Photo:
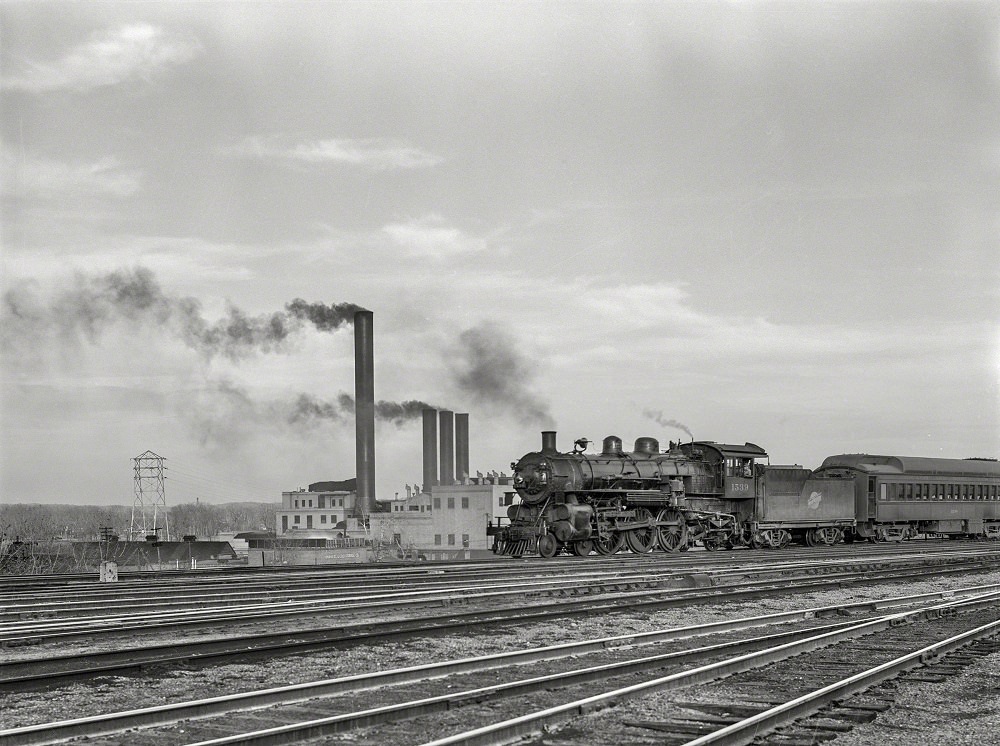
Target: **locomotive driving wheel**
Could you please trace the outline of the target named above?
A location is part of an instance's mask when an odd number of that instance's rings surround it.
[[[654,549],[657,543],[657,537],[656,528],[653,524],[653,520],[651,512],[647,509],[638,507],[635,511],[635,521],[648,523],[647,527],[631,529],[626,532],[626,540],[630,549],[634,552],[640,554],[649,552]]]
[[[663,508],[657,516],[657,525],[656,529],[660,548],[668,552],[675,552],[687,545],[687,527],[682,515],[676,510],[669,508]]]
[[[625,543],[625,536],[620,532],[614,531],[610,531],[606,537],[595,537],[594,541],[594,548],[598,554],[605,555],[612,555],[621,550]]]

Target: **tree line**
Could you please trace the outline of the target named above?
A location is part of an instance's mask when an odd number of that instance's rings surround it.
[[[111,535],[125,540],[131,523],[132,507],[127,505],[89,506],[62,504],[49,505],[37,504],[0,504],[0,542],[50,542],[56,540],[99,541]],[[167,512],[170,540],[178,540],[185,535],[193,535],[202,541],[220,533],[250,531],[274,531],[276,511],[280,509],[281,503],[237,502],[217,505],[197,502],[171,506]],[[158,538],[167,539],[165,532],[161,531]],[[141,540],[145,537],[132,537]]]

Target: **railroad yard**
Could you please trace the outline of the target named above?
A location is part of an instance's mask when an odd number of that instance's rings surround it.
[[[381,744],[816,744],[982,744],[1000,737],[1000,546],[995,542],[916,540],[892,544],[859,544],[785,550],[624,554],[607,557],[503,558],[498,561],[131,575],[106,585],[84,575],[0,579],[0,745],[76,742],[91,744],[234,744],[319,743]]]

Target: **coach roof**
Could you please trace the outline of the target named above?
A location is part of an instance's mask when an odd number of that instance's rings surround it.
[[[842,454],[825,458],[821,467],[848,467],[875,474],[883,474],[939,476],[987,477],[1000,478],[1000,463],[995,460],[977,459],[955,459],[857,454]]]

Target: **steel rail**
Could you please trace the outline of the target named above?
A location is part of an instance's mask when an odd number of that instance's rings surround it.
[[[876,685],[967,645],[973,641],[994,636],[1000,633],[1000,619],[932,644],[888,662],[851,676],[706,735],[688,742],[683,746],[740,746],[751,743],[758,736],[767,734],[778,727],[819,712],[828,705],[854,696]]]
[[[743,622],[717,623],[718,629],[697,631],[695,627],[607,638],[376,672],[263,690],[45,724],[19,727],[0,731],[0,743],[4,746],[38,745],[73,738],[107,735],[132,728],[166,724],[189,719],[253,709],[276,704],[291,704],[318,697],[326,697],[459,674],[606,651],[617,647],[647,645],[763,625]],[[839,629],[851,623],[841,622],[807,630],[798,630],[669,653],[581,670],[581,680],[590,680],[643,667],[651,663],[706,655],[781,639],[789,639],[815,633],[816,629]],[[482,689],[457,693],[377,709],[381,718],[392,715],[393,720],[428,712],[430,706],[482,696]],[[488,687],[491,693],[527,693],[566,679],[566,673]],[[336,721],[340,727],[357,727],[371,720],[373,711],[339,716]]]
[[[708,554],[696,551],[675,554],[653,553],[612,557],[566,558],[566,562],[548,563],[532,558],[515,564],[496,560],[436,566],[429,563],[418,567],[340,565],[321,570],[300,567],[264,569],[281,571],[264,575],[253,571],[261,568],[234,568],[202,574],[198,571],[181,571],[168,574],[138,573],[131,577],[121,574],[119,584],[96,586],[94,575],[74,575],[76,586],[57,581],[46,583],[41,577],[60,578],[64,576],[16,576],[0,577],[0,589],[12,585],[17,589],[10,593],[0,590],[0,602],[21,601],[27,588],[33,585],[46,586],[34,592],[38,596],[73,593],[75,601],[92,594],[103,600],[116,595],[126,597],[148,594],[149,587],[156,587],[159,594],[185,593],[223,581],[228,585],[274,588],[273,581],[279,578],[297,585],[324,584],[341,577],[355,582],[360,571],[375,582],[393,583],[430,580],[446,575],[479,579],[484,571],[494,575],[514,574],[520,577],[529,564],[535,572],[557,577],[568,574],[577,575],[583,570],[581,563],[594,572],[620,571],[636,572],[635,567],[621,568],[623,563],[661,569],[664,564],[679,567],[695,564],[710,570],[719,567],[732,568],[732,559],[749,560],[745,552],[717,552]],[[909,558],[925,559],[930,555],[997,555],[1000,550],[991,545],[971,550],[965,545],[959,549],[950,544],[906,552],[887,546],[852,545],[867,547],[860,553],[847,546],[828,547],[825,551],[810,549],[794,554],[788,550],[762,561],[761,568],[773,568],[775,559],[780,559],[783,565],[813,565],[824,562],[849,562],[863,556],[867,559],[889,560]],[[761,559],[763,553],[754,552],[752,559]]]
[[[102,614],[97,618],[87,615],[88,605],[81,605],[79,595],[70,600],[52,600],[26,604],[21,597],[16,605],[0,606],[0,619],[7,619],[0,626],[0,631],[8,631],[28,617],[68,616],[71,611],[77,622],[91,628],[108,623],[108,613],[117,610],[134,608],[135,594],[141,594],[144,604],[154,600],[156,610],[185,611],[200,607],[210,614],[228,606],[241,606],[249,598],[260,599],[262,595],[272,603],[286,603],[290,600],[302,601],[343,597],[351,592],[350,588],[331,588],[326,580],[322,591],[315,587],[319,580],[314,579],[307,582],[308,590],[301,586],[259,589],[251,594],[245,589],[233,592],[209,588],[202,582],[189,587],[198,594],[179,600],[161,600],[186,592],[174,585],[169,590],[147,587],[137,588],[124,595],[119,592],[102,594],[90,602],[90,608],[100,608]],[[833,567],[850,567],[862,562],[867,565],[888,563],[884,558],[842,558],[813,559],[807,563],[786,562],[777,567],[773,563],[763,566],[741,564],[734,568],[731,564],[721,563],[700,567],[700,572],[719,577],[734,574],[786,573],[798,567],[817,573],[829,573]],[[623,581],[635,579],[639,582],[650,582],[649,577],[654,573],[663,573],[663,565],[630,568],[628,573],[623,572],[620,562],[616,568],[594,570],[582,576],[584,584],[588,578],[604,578],[609,574]],[[419,579],[423,589],[454,587],[466,582],[450,578],[450,584],[437,579],[436,574],[433,579],[425,576]],[[558,585],[566,579],[563,574],[546,574],[534,581],[538,585]],[[896,554],[891,560],[891,564],[901,564],[900,560],[912,559],[923,564],[928,563],[928,557]],[[482,586],[482,575],[475,575],[467,581],[470,587]],[[939,553],[931,562],[947,562],[954,553]],[[580,572],[572,574],[574,583],[581,584]],[[388,586],[399,593],[399,582]],[[971,557],[966,553],[957,555],[964,560]],[[124,599],[130,597],[134,603],[125,604]],[[678,572],[671,564],[668,572]],[[110,604],[108,598],[120,599]],[[523,579],[518,578],[519,585],[523,585]],[[364,590],[372,590],[370,583]],[[114,627],[122,623],[115,620]]]
[[[647,588],[641,588],[639,583],[615,582],[604,586],[525,590],[524,586],[509,591],[487,592],[472,596],[421,596],[417,593],[409,598],[390,596],[374,603],[365,598],[330,601],[289,601],[271,606],[259,605],[232,610],[225,608],[111,618],[86,618],[63,622],[28,622],[0,628],[0,646],[20,646],[76,638],[95,639],[102,636],[129,631],[149,632],[183,628],[216,627],[225,622],[259,622],[263,619],[278,619],[385,608],[417,607],[432,605],[467,605],[471,601],[500,601],[511,596],[525,598],[589,596],[589,600],[581,602],[561,602],[562,607],[606,606],[612,601],[630,602],[669,591],[676,600],[698,595],[697,589],[707,587],[717,588],[712,597],[723,591],[734,594],[741,589],[770,588],[775,580],[713,586],[713,578],[696,575],[669,576],[658,582],[646,581]],[[786,588],[786,592],[810,590],[816,587],[803,584],[820,576],[824,585],[869,581],[874,582],[942,574],[994,569],[992,565],[956,561],[952,567],[933,566],[894,572],[883,578],[871,578],[871,567],[851,572],[810,573],[800,578],[777,575],[784,583],[799,582],[803,585]],[[652,600],[647,603],[662,606],[664,602]]]
[[[162,645],[144,646],[104,652],[94,652],[48,658],[32,658],[0,664],[0,689],[20,688],[118,671],[136,671],[146,667],[180,663],[216,663],[235,658],[242,660],[276,654],[285,655],[318,649],[339,648],[377,640],[405,639],[412,636],[453,632],[467,632],[476,627],[486,627],[503,622],[523,624],[563,617],[580,612],[622,611],[628,608],[648,609],[677,607],[694,603],[712,603],[728,600],[764,597],[776,593],[798,593],[844,586],[844,580],[839,579],[832,581],[809,581],[800,585],[775,587],[767,584],[759,584],[732,590],[705,592],[701,589],[675,589],[669,599],[637,600],[631,599],[626,607],[614,600],[565,601],[543,607],[497,609],[486,611],[471,611],[411,619],[289,632],[268,633]],[[878,608],[876,601],[856,603],[855,608]],[[952,592],[946,590],[941,596],[950,596]],[[836,608],[852,608],[841,604]]]
[[[427,742],[421,746],[495,746],[509,742],[513,739],[537,733],[543,725],[554,724],[609,707],[634,695],[709,682],[715,679],[746,671],[845,640],[877,632],[913,619],[934,618],[945,610],[951,608],[995,605],[1000,595],[993,593],[978,598],[948,602],[912,612],[901,612],[797,641],[783,644],[769,649],[744,655],[595,695],[464,732]],[[204,742],[193,746],[215,746],[214,742]]]
[[[703,562],[706,553],[695,547],[693,551],[667,555],[657,552],[638,555],[626,552],[614,556],[581,558],[566,557],[554,562],[534,557],[518,559],[507,557],[478,560],[406,562],[389,561],[364,566],[366,574],[416,576],[432,573],[462,572],[470,570],[521,567],[535,565],[556,571],[559,567],[577,567],[581,561],[594,565],[621,562],[640,562],[650,558],[669,558],[675,562]],[[132,583],[148,585],[151,579],[166,582],[191,582],[195,577],[211,583],[219,579],[249,581],[268,578],[356,576],[360,565],[352,563],[332,565],[321,568],[314,566],[271,566],[253,567],[238,565],[214,568],[172,570],[119,571],[120,584]],[[838,554],[877,553],[884,556],[909,553],[922,556],[932,553],[968,553],[973,546],[973,551],[998,552],[996,541],[946,541],[936,538],[918,538],[904,542],[839,544],[834,546],[809,548],[794,546],[781,550],[781,559],[800,558],[807,562]],[[94,571],[81,573],[0,576],[0,594],[7,586],[22,594],[28,586],[40,586],[44,589],[62,588],[72,590],[74,585],[93,586],[96,575]],[[746,556],[748,549],[708,553],[718,560],[728,557]],[[757,557],[776,554],[767,550],[753,550],[752,554]]]
[[[131,729],[303,701],[458,674],[606,651],[625,646],[634,647],[815,618],[836,607],[817,608],[627,635],[620,635],[418,666],[376,672],[219,697],[11,729],[0,731],[0,745],[17,746],[48,744],[69,738],[105,736]],[[377,722],[388,722],[451,708],[489,696],[524,694],[557,685],[577,684],[640,671],[669,662],[689,662],[724,653],[810,637],[857,625],[853,622],[843,622],[802,630],[793,630],[585,668],[413,701],[324,719],[322,735]],[[302,731],[291,726],[277,730],[284,737],[303,738]],[[899,601],[927,600],[929,593],[914,597],[901,597]],[[268,735],[264,743],[288,743]],[[236,736],[239,743],[251,743],[242,736]],[[226,738],[207,743],[230,743]]]

